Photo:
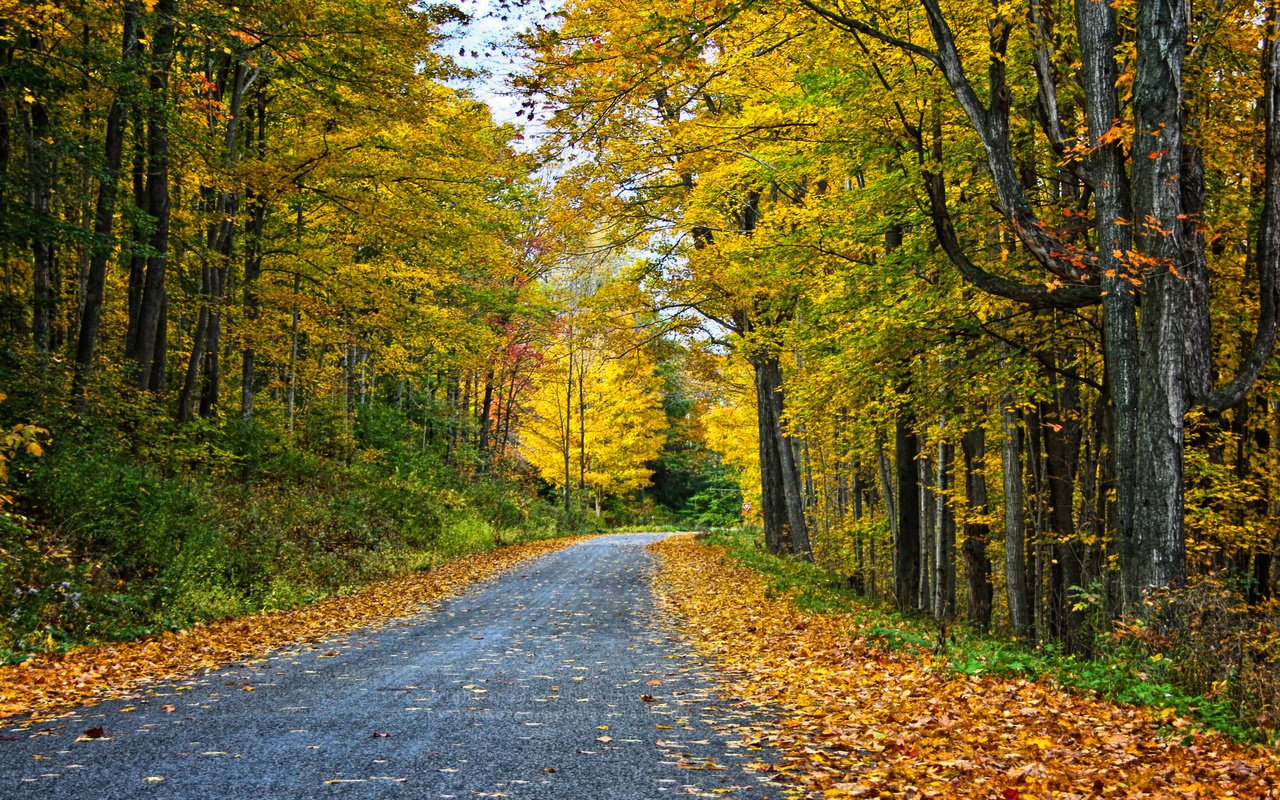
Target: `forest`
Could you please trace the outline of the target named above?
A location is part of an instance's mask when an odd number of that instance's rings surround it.
[[[466,3],[126,0],[62,4],[4,0],[0,34],[0,656],[6,661],[314,600],[514,541],[609,528],[743,528],[772,556],[815,564],[844,590],[933,626],[938,643],[989,635],[1077,662],[1121,650],[1182,692],[1229,704],[1248,726],[1280,729],[1280,378],[1274,356],[1280,263],[1280,53],[1276,3],[1060,2],[705,0]],[[481,17],[508,23],[518,116],[500,120],[478,91],[489,58],[458,44],[456,30]]]

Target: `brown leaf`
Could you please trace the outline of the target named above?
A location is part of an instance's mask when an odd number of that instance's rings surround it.
[[[457,595],[471,585],[494,576],[526,560],[559,550],[581,540],[579,536],[521,544],[466,557],[399,579],[375,583],[353,595],[333,597],[293,609],[255,614],[246,618],[193,625],[189,630],[172,632],[157,639],[76,650],[70,653],[39,656],[21,664],[0,666],[0,717],[32,714],[35,721],[51,720],[58,711],[109,697],[118,697],[142,684],[179,679],[196,671],[259,657],[284,646],[323,639],[380,624],[416,611],[421,605]],[[321,657],[337,656],[341,651],[330,650]]]

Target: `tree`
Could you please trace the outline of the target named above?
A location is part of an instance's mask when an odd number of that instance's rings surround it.
[[[520,454],[537,469],[545,481],[561,490],[568,504],[574,488],[592,493],[596,517],[602,514],[602,499],[607,496],[624,496],[646,486],[653,471],[648,465],[658,457],[664,438],[665,417],[661,409],[661,385],[652,359],[642,347],[629,346],[586,331],[579,320],[563,319],[559,335],[546,350],[517,429]]]
[[[1088,136],[1080,179],[1090,192],[1098,244],[1090,248],[1050,228],[1035,207],[1037,184],[1025,181],[1018,168],[1018,144],[1010,128],[1014,91],[1006,65],[1017,26],[1003,7],[990,14],[983,43],[958,37],[950,24],[961,9],[947,13],[938,0],[921,0],[933,41],[929,48],[845,13],[841,7],[800,0],[800,4],[837,28],[923,58],[940,71],[981,142],[997,203],[1010,231],[1047,276],[1047,286],[998,276],[978,266],[955,233],[940,169],[926,174],[934,231],[953,264],[977,287],[1025,304],[1069,308],[1099,301],[1103,308],[1103,345],[1116,424],[1113,443],[1118,503],[1118,524],[1127,601],[1134,602],[1144,589],[1180,581],[1185,577],[1183,469],[1184,415],[1197,405],[1219,410],[1237,404],[1261,372],[1276,340],[1276,273],[1280,266],[1275,229],[1280,225],[1280,179],[1275,154],[1280,153],[1280,108],[1277,104],[1277,49],[1272,44],[1274,9],[1252,25],[1264,42],[1260,98],[1233,96],[1236,112],[1255,100],[1262,111],[1265,144],[1258,156],[1265,172],[1260,226],[1256,237],[1259,310],[1256,335],[1238,367],[1214,388],[1204,214],[1206,206],[1203,147],[1198,132],[1210,110],[1184,55],[1216,23],[1202,17],[1194,31],[1186,4],[1137,0],[1132,74],[1125,74],[1114,53],[1123,40],[1114,5],[1077,3],[1076,23],[1085,126],[1073,133],[1061,103],[1068,90],[1054,66],[1052,19],[1037,2],[1030,5],[1030,51],[1034,53],[1037,119],[1051,147],[1065,155],[1074,136]],[[974,83],[962,50],[985,52],[988,72],[984,87]],[[1120,100],[1127,80],[1132,79],[1132,104],[1122,110]]]

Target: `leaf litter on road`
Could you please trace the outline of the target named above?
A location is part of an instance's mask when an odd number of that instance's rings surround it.
[[[135,642],[81,648],[67,653],[36,657],[20,664],[0,667],[0,719],[31,713],[31,721],[42,721],[76,705],[130,694],[146,684],[175,679],[191,673],[266,654],[285,645],[314,641],[382,624],[458,594],[476,582],[487,580],[532,558],[565,548],[583,537],[568,537],[530,542],[461,558],[433,569],[374,584],[352,594],[327,598],[295,609],[263,612],[236,619],[194,625],[189,629]],[[340,654],[331,649],[317,658],[331,658]]]
[[[1166,713],[1068,694],[1046,682],[957,675],[938,663],[907,653],[885,651],[850,615],[801,613],[787,597],[776,597],[763,578],[718,548],[695,542],[692,537],[674,537],[651,546],[660,563],[655,589],[661,606],[678,618],[690,642],[718,667],[723,692],[776,711],[773,721],[753,724],[746,734],[754,742],[782,750],[781,763],[762,766],[819,798],[989,798],[1007,800],[1110,798],[1280,798],[1280,754],[1261,746],[1236,745],[1218,734],[1193,731],[1187,721]]]

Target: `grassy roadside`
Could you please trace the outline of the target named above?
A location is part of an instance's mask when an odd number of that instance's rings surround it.
[[[1033,648],[1008,640],[978,633],[960,623],[947,627],[945,639],[937,622],[929,618],[906,616],[883,604],[874,603],[850,590],[841,576],[813,564],[769,555],[760,540],[749,531],[720,529],[704,539],[709,544],[724,547],[732,557],[766,577],[775,596],[789,596],[798,609],[816,614],[849,614],[887,649],[926,654],[956,673],[971,676],[984,675],[1048,680],[1062,689],[1115,702],[1165,710],[1241,742],[1276,742],[1277,733],[1264,731],[1244,720],[1228,701],[1192,695],[1175,688],[1163,675],[1169,667],[1167,659],[1108,641],[1095,658],[1083,659],[1057,652],[1053,647]]]
[[[691,537],[670,537],[649,547],[660,563],[653,584],[660,609],[671,615],[683,637],[714,669],[723,697],[767,712],[740,730],[745,742],[773,748],[778,760],[749,766],[805,797],[1037,798],[1274,798],[1280,788],[1280,751],[1262,745],[1234,742],[1167,709],[1158,711],[1063,690],[1051,680],[1027,680],[1019,674],[961,674],[941,657],[917,645],[886,643],[884,618],[876,612],[816,613],[800,610],[794,600],[804,584],[792,575],[777,576],[794,581],[788,590],[774,576],[753,569],[720,546],[700,544]]]
[[[313,452],[264,425],[236,424],[223,429],[195,423],[172,430],[156,430],[136,441],[63,422],[40,458],[25,457],[11,472],[12,504],[0,508],[0,663],[12,663],[95,643],[128,641],[263,611],[293,608],[493,548],[578,530],[578,520],[561,518],[529,480],[452,462],[442,447],[408,444],[395,437],[408,423],[370,412],[361,417],[355,433],[368,444],[336,456]]]
[[[246,658],[259,657],[282,646],[311,641],[378,625],[420,610],[424,607],[460,593],[473,584],[490,579],[524,561],[567,547],[583,537],[568,536],[524,543],[455,559],[431,570],[373,584],[350,594],[330,597],[293,609],[262,612],[200,625],[139,641],[90,647],[36,657],[22,663],[0,666],[0,718],[33,713],[38,720],[74,705],[131,693],[146,683],[176,679],[193,672]]]

